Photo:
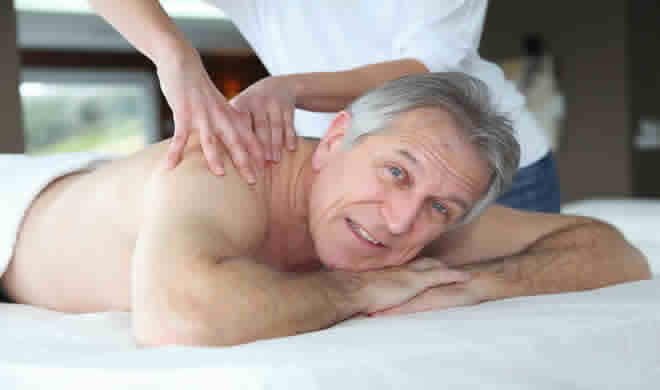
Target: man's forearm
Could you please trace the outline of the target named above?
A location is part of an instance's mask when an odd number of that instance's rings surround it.
[[[650,275],[650,270],[645,257],[641,252],[626,242],[622,235],[612,227],[598,222],[586,222],[582,224],[575,224],[541,238],[519,254],[480,263],[463,265],[457,268],[470,271],[474,276],[467,286],[480,302],[516,296],[523,296],[592,289],[633,280],[648,279]]]
[[[366,91],[376,87],[387,81],[411,74],[428,72],[426,66],[414,59],[399,60],[372,64],[343,71],[329,72],[304,73],[281,76],[294,86],[296,97],[296,107],[315,112],[336,112],[342,110],[351,102]]]
[[[195,270],[185,273],[191,276],[181,278],[176,287],[155,293],[168,294],[166,300],[169,304],[155,316],[152,314],[147,324],[143,324],[146,334],[137,334],[139,341],[147,345],[174,344],[221,345],[233,345],[266,338],[281,337],[324,328],[346,319],[359,312],[361,308],[351,298],[351,283],[345,276],[339,281],[339,275],[323,271],[302,273],[280,272],[267,265],[260,264],[246,258],[234,258],[215,264],[198,264]],[[167,334],[150,340],[151,335],[160,333],[147,330],[154,327],[165,329]]]

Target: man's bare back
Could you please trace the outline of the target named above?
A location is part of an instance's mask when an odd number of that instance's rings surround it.
[[[162,141],[128,157],[103,163],[93,170],[78,172],[57,179],[41,192],[26,214],[18,238],[13,258],[0,284],[16,302],[25,302],[67,312],[85,312],[115,310],[130,310],[131,295],[131,263],[145,202],[145,185],[159,164],[165,159],[168,144]],[[266,171],[281,176],[292,169],[290,156]],[[203,160],[199,144],[192,142],[185,158],[197,153],[201,164]],[[277,238],[273,236],[266,249],[273,254],[287,249],[276,246]],[[269,179],[255,186],[256,191],[261,191],[273,181]],[[271,191],[274,200],[286,194],[279,186],[277,191]],[[303,153],[310,150],[305,144],[315,142],[302,140],[299,150]],[[290,235],[283,243],[295,244]],[[209,173],[209,180],[223,180]],[[286,230],[280,222],[278,232]],[[286,181],[276,181],[284,185]]]

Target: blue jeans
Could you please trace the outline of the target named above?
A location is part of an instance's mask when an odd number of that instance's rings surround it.
[[[560,199],[559,182],[554,159],[552,153],[550,152],[537,162],[529,166],[519,169],[514,177],[514,182],[507,192],[501,195],[495,203],[513,208],[532,211],[549,212],[559,212],[560,208]]]

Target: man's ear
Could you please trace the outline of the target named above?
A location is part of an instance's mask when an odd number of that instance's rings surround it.
[[[344,137],[350,127],[352,119],[351,114],[345,111],[340,111],[333,120],[327,131],[317,146],[312,158],[312,166],[315,170],[319,170],[325,165],[341,150]]]

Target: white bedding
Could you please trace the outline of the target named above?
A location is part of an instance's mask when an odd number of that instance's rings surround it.
[[[81,315],[68,315],[20,305],[0,304],[0,389],[70,389],[84,386],[94,389],[179,389],[202,388],[225,389],[365,389],[376,388],[441,389],[660,389],[660,278],[630,283],[587,292],[517,298],[467,307],[401,316],[355,319],[329,329],[291,337],[262,341],[230,348],[196,348],[172,347],[146,350],[136,348],[131,338],[129,313],[101,313]],[[651,202],[641,215],[645,217],[658,210],[640,236],[640,241],[659,244],[660,203]],[[592,205],[601,212],[633,205],[606,201],[602,205],[578,204],[568,206],[566,212],[585,213]],[[660,253],[649,246],[655,272],[659,271]],[[628,220],[622,225],[639,226],[637,222]]]

